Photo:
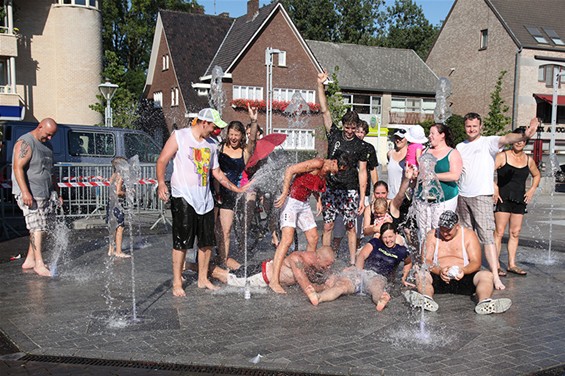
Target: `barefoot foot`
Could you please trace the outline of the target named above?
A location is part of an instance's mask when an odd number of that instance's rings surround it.
[[[187,296],[186,295],[186,293],[182,287],[183,286],[173,286],[173,287],[172,291],[174,296],[181,297]]]
[[[51,277],[52,275],[48,268],[43,265],[41,266],[37,266],[33,269],[35,273],[41,276],[47,277]]]
[[[131,258],[131,255],[130,255],[123,253],[116,253],[114,256],[118,258]]]
[[[286,294],[286,292],[282,287],[280,284],[271,282],[269,285],[269,286],[275,293],[280,294]]]
[[[198,288],[203,288],[213,290],[218,290],[219,288],[219,286],[214,285],[212,282],[207,279],[203,280],[198,280]]]
[[[315,306],[317,306],[319,303],[319,297],[317,293],[313,292],[308,294],[308,297],[311,303]]]
[[[22,269],[33,269],[35,266],[35,261],[30,260],[26,259],[22,265]]]
[[[383,293],[379,299],[376,306],[376,310],[380,312],[381,311],[384,309],[390,300],[391,299],[390,295],[386,292],[383,292]]]
[[[499,280],[501,279],[495,279],[494,282],[494,286],[496,290],[503,290],[505,289],[505,285]]]

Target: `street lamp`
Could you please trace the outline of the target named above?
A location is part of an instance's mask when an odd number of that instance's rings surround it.
[[[272,84],[273,68],[273,55],[282,53],[279,49],[274,49],[269,46],[265,51],[265,63],[267,67],[266,74],[266,92],[267,96],[266,105],[266,134],[272,133],[272,112],[273,90]]]
[[[106,100],[105,119],[105,127],[112,127],[112,117],[111,100],[115,93],[115,92],[119,86],[108,81],[99,85],[97,85],[102,95]]]

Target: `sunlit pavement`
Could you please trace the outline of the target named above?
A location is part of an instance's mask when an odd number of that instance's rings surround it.
[[[136,361],[175,365],[195,365],[235,369],[274,370],[298,374],[374,375],[379,374],[526,375],[557,367],[562,371],[565,361],[565,194],[558,193],[553,196],[540,196],[529,209],[522,234],[524,247],[520,247],[518,261],[529,272],[526,277],[511,275],[502,279],[508,289],[494,293],[496,297],[510,297],[514,303],[507,313],[485,316],[475,314],[473,301],[463,296],[441,295],[436,297],[440,307],[436,313],[425,313],[422,326],[420,312],[413,311],[405,302],[398,284],[390,291],[393,298],[385,310],[377,314],[368,296],[348,296],[314,308],[297,288],[289,288],[286,296],[280,296],[265,290],[252,290],[251,299],[245,301],[242,290],[225,287],[216,292],[197,289],[192,272],[188,272],[187,298],[174,298],[171,293],[170,234],[160,226],[158,231],[143,230],[134,240],[136,314],[139,323],[132,323],[132,263],[127,259],[110,260],[107,256],[107,230],[72,231],[69,248],[60,259],[57,278],[47,279],[21,270],[22,259],[0,264],[1,299],[0,310],[0,328],[16,347],[4,349],[4,354],[18,350],[21,354],[4,355],[0,361],[0,375],[32,374],[181,374],[174,369],[155,371],[107,365],[46,363],[52,357]],[[0,243],[1,255],[25,253],[25,239]],[[256,261],[272,256],[270,238],[260,242]],[[547,249],[551,226],[552,252]],[[343,251],[337,264],[343,265]],[[129,243],[126,239],[124,249],[129,252]],[[505,250],[500,260],[507,259]]]

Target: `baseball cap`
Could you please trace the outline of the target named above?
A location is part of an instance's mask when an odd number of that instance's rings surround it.
[[[451,229],[458,223],[459,219],[458,215],[454,212],[450,210],[447,210],[442,213],[439,218],[438,225],[440,227]]]
[[[198,114],[197,119],[201,120],[214,123],[218,128],[223,128],[227,126],[227,123],[221,119],[219,112],[217,110],[210,108],[206,108],[201,110]]]
[[[393,136],[396,136],[400,138],[405,138],[406,134],[406,130],[404,129],[397,129],[395,133],[394,132]]]

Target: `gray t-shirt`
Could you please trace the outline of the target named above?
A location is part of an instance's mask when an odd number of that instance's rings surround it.
[[[53,154],[50,142],[43,143],[39,141],[30,133],[26,133],[19,138],[18,142],[23,139],[30,147],[32,155],[28,165],[24,168],[25,178],[32,195],[36,199],[49,199],[50,195],[53,190],[52,182]],[[21,194],[21,190],[15,178],[14,172],[12,167],[12,193],[16,196]],[[14,165],[15,153],[12,158],[12,166]]]

